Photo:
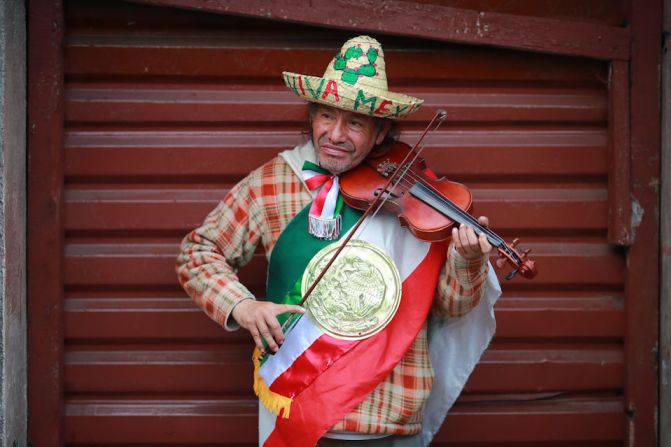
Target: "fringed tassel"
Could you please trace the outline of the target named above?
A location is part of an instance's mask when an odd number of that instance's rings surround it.
[[[256,347],[253,354],[254,374],[254,383],[253,387],[255,393],[263,405],[270,411],[283,418],[289,418],[292,399],[274,392],[270,390],[263,380],[259,375],[259,371],[261,364],[260,357],[261,359],[262,352]]]
[[[329,240],[336,240],[340,236],[341,226],[341,215],[339,214],[334,218],[324,218],[317,216],[309,215],[309,226],[308,230],[310,234],[320,239]]]

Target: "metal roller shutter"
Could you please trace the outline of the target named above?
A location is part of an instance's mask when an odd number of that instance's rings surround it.
[[[250,339],[242,332],[226,333],[195,307],[178,286],[173,268],[180,238],[201,221],[241,176],[300,139],[306,108],[281,84],[281,70],[320,74],[334,51],[352,33],[228,16],[221,16],[114,2],[67,2],[65,66],[66,79],[65,210],[65,437],[68,445],[253,445],[256,432],[256,403],[251,392]],[[538,261],[540,273],[532,283],[519,279],[503,284],[505,292],[497,308],[499,326],[496,336],[436,440],[435,445],[621,445],[624,437],[624,255],[607,241],[608,213],[608,64],[599,61],[378,36],[385,47],[390,80],[394,89],[427,99],[423,109],[403,124],[403,139],[412,143],[437,106],[450,111],[449,123],[428,142],[427,159],[436,171],[473,188],[476,213],[490,216],[494,228],[507,239],[519,236]],[[242,280],[258,295],[263,295],[265,262],[260,254],[241,273]]]

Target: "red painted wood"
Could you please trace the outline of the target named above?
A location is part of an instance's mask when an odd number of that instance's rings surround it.
[[[117,351],[110,350],[100,351],[79,351],[69,352],[65,359],[66,384],[73,393],[166,394],[202,394],[206,395],[233,394],[249,394],[252,378],[253,368],[249,360],[251,353],[248,345],[236,346],[225,345],[214,350],[177,350],[172,347],[165,351],[155,350],[138,350],[132,347]]]
[[[118,350],[105,349],[100,351],[70,351],[65,358],[66,387],[74,393],[165,394],[206,394],[211,395],[249,394],[253,369],[249,361],[251,355],[249,346],[233,346],[226,344],[223,348],[190,350],[159,350],[139,350],[131,346]],[[490,349],[485,355],[469,380],[465,393],[506,393],[567,392],[622,389],[624,380],[624,364],[621,350],[616,345],[610,350],[601,349],[587,350],[575,345],[568,345],[565,349],[541,350]]]
[[[184,181],[193,176],[210,181],[229,182],[300,140],[296,138],[296,130],[276,132],[260,129],[251,136],[243,130],[212,130],[197,127],[180,131],[171,129],[142,131],[93,129],[67,132],[66,170],[68,177],[76,179],[85,175],[88,181],[115,183],[114,178],[127,177],[157,178],[161,181]],[[578,128],[569,126],[561,129],[530,127],[521,125],[513,128],[483,127],[463,127],[438,132],[434,140],[427,143],[424,157],[442,175],[463,177],[471,175],[476,183],[485,175],[511,179],[523,177],[545,179],[549,176],[572,181],[606,178],[608,162],[607,151],[607,135],[603,130]],[[420,134],[412,129],[402,132],[402,139],[415,142]],[[230,164],[231,159],[240,160],[235,164]],[[152,170],[148,172],[146,165],[152,165]],[[564,187],[562,182],[556,187]]]
[[[486,445],[498,445],[498,443],[531,442],[540,445],[545,442],[557,445],[572,443],[587,445],[593,445],[600,441],[614,441],[622,439],[624,428],[621,403],[617,398],[607,398],[597,401],[586,399],[559,399],[548,402],[516,402],[512,399],[506,403],[505,397],[500,405],[470,403],[456,406],[446,419],[445,423],[436,437],[436,443],[448,441],[451,443],[472,442],[472,433],[478,433],[477,440]]]
[[[612,61],[611,66],[610,93],[609,98],[609,150],[608,154],[609,164],[609,211],[608,240],[612,243],[625,246],[630,245],[632,241],[631,202],[630,198],[631,190],[630,150],[629,95],[629,64],[621,61]]]
[[[186,31],[176,32],[172,30],[146,31],[141,34],[128,30],[123,22],[108,28],[81,31],[70,38],[65,58],[67,70],[77,80],[85,76],[105,82],[112,75],[122,80],[130,78],[139,82],[146,82],[157,76],[173,77],[186,76],[211,82],[219,76],[239,82],[242,78],[253,81],[278,74],[290,67],[297,72],[322,74],[325,65],[333,56],[333,52],[351,33],[309,29],[304,31],[309,48],[297,47],[287,49],[279,47],[264,36],[251,36],[257,43],[254,48],[232,48],[226,43],[237,41],[250,31],[223,15],[216,30],[199,31],[196,37]],[[575,62],[575,58],[509,51],[484,47],[465,47],[443,42],[437,50],[434,44],[420,55],[402,51],[409,39],[378,36],[385,46],[385,56],[392,86],[402,85],[412,81],[419,70],[430,81],[450,81],[458,77],[462,79],[507,81],[520,79],[521,73],[526,81],[552,81],[598,83],[607,80],[607,72],[600,61],[584,59],[571,71],[565,71],[566,64]],[[276,32],[277,39],[293,40],[286,28]],[[438,71],[435,65],[442,65]]]
[[[564,338],[576,337],[582,339],[621,339],[624,335],[624,318],[623,300],[621,296],[610,296],[606,293],[574,292],[557,292],[548,296],[541,296],[536,292],[512,292],[501,298],[496,307],[497,323],[497,338],[523,339]]]
[[[72,84],[67,94],[66,120],[77,123],[142,122],[166,124],[176,122],[225,123],[277,121],[279,116],[284,121],[301,121],[305,115],[304,101],[277,83],[271,86],[264,85],[251,87],[232,86],[224,88],[214,85],[191,85],[187,87],[167,85],[151,88],[119,86],[99,84],[94,89]],[[404,122],[426,121],[434,115],[435,109],[449,105],[449,123],[456,123],[474,121],[479,123],[496,122],[594,122],[598,124],[607,118],[606,102],[602,91],[585,89],[530,88],[521,85],[517,88],[470,88],[458,87],[434,89],[422,88],[407,90],[408,94],[426,99],[421,112],[412,115],[412,119]],[[259,114],[259,103],[263,103],[263,113]]]
[[[198,398],[176,399],[154,399],[150,398],[136,399],[72,399],[67,402],[66,412],[68,420],[66,435],[66,442],[70,444],[143,444],[155,445],[157,440],[163,440],[169,444],[194,445],[202,444],[239,446],[243,443],[254,443],[256,436],[251,434],[257,432],[257,403],[249,397],[241,398],[231,397],[219,400]]]
[[[409,2],[386,0],[381,3],[364,3],[351,0],[306,0],[268,3],[261,0],[247,0],[243,2],[226,2],[190,0],[133,0],[141,3],[214,12],[221,14],[237,14],[335,28],[354,30],[364,29],[384,33],[471,44],[482,44],[542,52],[585,56],[608,59],[629,59],[629,30],[624,28],[498,13],[471,10],[445,6],[424,4],[420,7]]]
[[[659,276],[659,242],[660,128],[660,83],[662,15],[662,1],[649,0],[641,2],[632,2],[631,23],[635,37],[632,41],[632,57],[630,69],[630,100],[631,200],[636,202],[632,205],[632,244],[628,252],[628,265],[625,290],[627,321],[625,348],[627,359],[626,403],[628,420],[627,429],[627,445],[631,447],[641,445],[657,445],[658,425],[667,421],[657,421],[658,393]]]
[[[67,409],[68,419],[67,442],[89,443],[100,442],[111,444],[151,443],[156,439],[169,438],[172,442],[188,445],[211,444],[238,445],[255,442],[255,436],[250,435],[256,428],[256,404],[252,399],[228,400],[135,400],[69,399]],[[470,443],[479,440],[493,446],[501,443],[546,441],[558,443],[565,442],[588,442],[613,441],[623,438],[623,420],[621,402],[614,398],[605,398],[599,401],[577,398],[567,398],[552,402],[518,402],[472,403],[457,405],[448,416],[445,426],[437,436],[438,442]]]
[[[625,2],[609,0],[591,0],[587,2],[579,3],[551,0],[513,0],[502,3],[493,3],[487,0],[414,0],[415,3],[427,3],[440,4],[480,11],[488,11],[527,16],[560,18],[564,20],[572,20],[589,23],[599,23],[619,26],[626,22]]]
[[[200,224],[204,215],[214,208],[225,195],[228,189],[206,190],[201,188],[186,190],[160,189],[150,190],[98,189],[66,191],[66,225],[69,230],[135,230],[158,230],[173,231],[177,234],[184,233]],[[602,230],[606,224],[607,208],[605,189],[563,190],[532,188],[527,184],[529,189],[471,189],[478,202],[478,213],[487,215],[498,233],[505,235],[514,234],[525,237],[524,230],[537,230],[549,234],[568,231]],[[561,219],[566,215],[577,216],[567,222]]]
[[[554,0],[511,0],[504,3],[493,3],[489,0],[412,0],[416,4],[436,4],[471,10],[537,17],[556,18],[587,23],[620,26],[627,23],[627,3],[621,0],[591,0],[579,3]],[[183,30],[190,21],[198,20],[200,30],[218,29],[221,15],[200,12],[174,8],[160,8],[150,5],[121,3],[112,10],[99,8],[96,4],[83,0],[77,0],[77,8],[69,12],[69,21],[73,27],[87,27],[92,19],[125,20],[130,14],[135,18],[133,26],[144,29],[148,28],[166,30]],[[286,27],[282,22],[266,21],[264,24],[266,29],[272,29],[273,33],[287,32]],[[252,19],[231,15],[237,23],[246,23]],[[254,29],[242,30],[247,35],[254,34]],[[94,31],[100,31],[99,27]]]
[[[63,219],[62,198],[64,171],[63,141],[64,137],[63,98],[63,69],[62,48],[64,29],[63,3],[58,0],[49,2],[32,1],[27,4],[28,25],[28,117],[27,121],[28,139],[27,193],[28,199],[27,257],[28,333],[28,443],[46,447],[63,445],[64,433],[63,394],[63,313],[62,304],[63,282]]]
[[[214,343],[248,343],[249,336],[242,332],[222,332],[217,324],[208,320],[203,321],[201,312],[189,298],[181,297],[184,292],[176,291],[150,294],[134,291],[102,294],[93,292],[71,293],[72,297],[66,299],[65,306],[66,317],[65,336],[71,340],[98,340],[107,343],[116,343],[123,340],[162,342],[174,340],[184,340],[195,343],[206,339]],[[622,296],[610,296],[604,292],[527,292],[521,291],[508,293],[497,304],[497,339],[521,340],[564,339],[601,339],[618,340],[624,337],[625,316]],[[263,291],[258,289],[258,296],[263,296]]]
[[[133,286],[142,285],[157,287],[175,286],[174,271],[175,258],[178,251],[178,244],[156,243],[127,243],[85,244],[68,244],[65,251],[65,282],[71,286],[82,287],[125,285]],[[603,244],[589,243],[538,243],[526,241],[523,246],[532,249],[537,263],[542,263],[547,268],[532,282],[518,282],[509,284],[508,288],[565,287],[589,287],[597,285],[606,285],[612,287],[620,287],[624,280],[624,262],[618,252]],[[240,272],[240,280],[259,291],[265,284],[264,270],[265,260],[261,255],[255,255],[249,265]],[[501,277],[506,276],[498,271]]]

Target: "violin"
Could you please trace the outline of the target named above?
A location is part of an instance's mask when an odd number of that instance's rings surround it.
[[[407,227],[418,239],[428,241],[440,241],[450,238],[452,226],[466,224],[472,227],[477,235],[484,233],[488,241],[498,252],[497,267],[502,268],[507,264],[513,265],[513,270],[505,277],[510,280],[518,273],[529,280],[537,274],[534,261],[528,259],[529,249],[520,252],[515,249],[518,239],[509,244],[489,228],[482,225],[469,212],[472,208],[472,196],[470,190],[462,184],[443,178],[437,178],[428,171],[424,160],[415,149],[402,142],[396,142],[384,151],[372,154],[358,166],[340,175],[340,191],[346,204],[354,208],[363,210],[377,206],[397,215],[402,226]]]

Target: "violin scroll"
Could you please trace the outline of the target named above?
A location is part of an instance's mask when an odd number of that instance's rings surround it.
[[[506,276],[507,281],[511,279],[518,273],[521,274],[524,278],[531,279],[535,277],[537,273],[534,260],[528,259],[528,255],[531,251],[531,249],[526,249],[521,253],[515,249],[520,240],[516,237],[511,244],[507,244],[497,249],[499,258],[496,261],[497,268],[502,269],[507,263],[516,268]]]

